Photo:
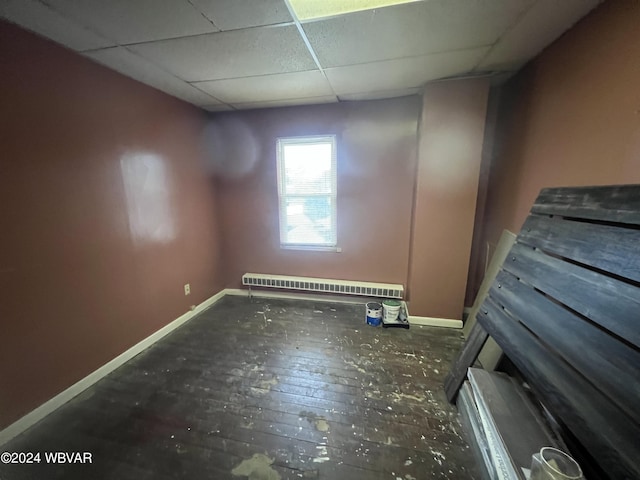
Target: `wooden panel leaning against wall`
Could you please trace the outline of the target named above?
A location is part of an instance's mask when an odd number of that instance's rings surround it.
[[[490,334],[518,368],[539,399],[566,428],[581,461],[592,474],[587,476],[593,478],[627,479],[640,478],[640,446],[636,443],[640,435],[640,411],[636,408],[640,397],[640,325],[638,321],[640,309],[640,185],[543,189],[479,310],[477,320],[487,333],[473,329],[469,340]],[[474,359],[468,351],[465,360],[469,366]]]

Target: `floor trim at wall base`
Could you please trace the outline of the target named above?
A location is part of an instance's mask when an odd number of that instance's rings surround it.
[[[307,300],[356,304],[363,304],[372,301],[379,301],[370,297],[360,297],[344,295],[340,296],[332,295],[307,294],[303,293],[262,290],[257,290],[251,289],[251,296],[259,298],[275,298],[301,300]],[[415,316],[408,313],[408,304],[403,301],[404,306],[408,316],[410,325],[423,326],[428,326],[459,329],[463,327],[463,320],[432,317]],[[244,296],[249,297],[249,289],[224,289],[225,295]]]
[[[325,295],[321,294],[289,292],[251,289],[251,296],[259,298],[275,298],[282,299],[305,300],[352,304],[362,304],[373,301],[378,301],[370,297],[364,297],[349,295]],[[249,296],[249,289],[224,289],[225,295],[244,296]]]
[[[410,315],[409,320],[410,325],[425,326],[429,326],[460,329],[464,326],[462,320],[431,317],[416,316]]]
[[[197,306],[155,332],[71,386],[10,425],[0,432],[0,446],[6,443],[32,426],[110,373],[195,316],[213,305],[225,295],[225,290],[220,291]]]
[[[370,297],[326,295],[304,293],[254,290],[242,289],[227,289],[222,290],[197,306],[163,327],[63,391],[10,425],[0,432],[0,447],[8,442],[72,399],[122,365],[198,314],[212,306],[226,295],[245,296],[252,296],[260,298],[272,298],[306,300],[353,304],[362,304],[372,301]],[[454,320],[425,317],[409,316],[410,323],[414,325],[424,325],[455,328],[462,328],[462,321]]]

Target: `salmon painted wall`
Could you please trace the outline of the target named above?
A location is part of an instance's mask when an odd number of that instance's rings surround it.
[[[480,78],[435,83],[427,86],[424,91],[422,118],[420,129],[419,158],[412,239],[409,290],[409,309],[411,315],[455,319],[461,319],[463,311],[475,217],[489,87],[489,79]]]
[[[218,192],[222,215],[225,269],[229,287],[240,287],[242,274],[247,272],[279,274],[407,284],[412,203],[416,163],[417,129],[421,105],[419,96],[391,100],[323,105],[220,114],[216,115],[210,129],[211,169],[219,175]],[[277,137],[334,134],[337,138],[338,176],[338,245],[342,253],[284,250],[280,248],[276,167],[276,141]]]
[[[0,22],[0,94],[2,98],[0,113],[0,387],[0,429],[8,425],[185,312],[218,291],[222,285],[218,269],[218,237],[215,195],[201,165],[200,135],[206,118],[198,109],[120,75],[10,24]],[[185,298],[182,285],[190,282],[192,294]]]
[[[640,2],[629,0],[607,1],[586,17],[545,51],[504,87],[500,118],[500,147],[493,164],[487,205],[484,241],[495,244],[503,228],[518,232],[539,191],[542,187],[640,183]]]

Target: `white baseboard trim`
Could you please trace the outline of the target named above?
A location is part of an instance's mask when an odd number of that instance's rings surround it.
[[[35,424],[116,369],[192,318],[213,305],[225,295],[225,289],[216,294],[155,332],[99,368],[16,421],[0,432],[0,446],[6,443]]]
[[[410,315],[409,320],[410,325],[427,326],[461,329],[463,326],[462,320],[431,317],[416,316]]]
[[[262,290],[255,290],[251,289],[251,297],[262,298],[290,299],[297,300],[306,300],[353,304],[362,304],[376,300],[371,297],[364,297],[348,295],[326,295],[307,293],[292,293],[276,291]],[[225,295],[244,296],[249,297],[249,289],[224,289]]]
[[[249,296],[249,289],[223,289],[197,306],[155,332],[99,368],[16,421],[0,432],[0,447],[8,442],[78,395],[113,371],[198,314],[212,306],[226,295]],[[251,296],[262,298],[272,298],[306,300],[354,304],[362,304],[373,300],[369,297],[325,295],[252,290]],[[409,315],[410,325],[421,325],[454,328],[462,328],[462,320],[415,316]]]
[[[362,304],[376,300],[371,297],[359,297],[344,295],[340,296],[281,292],[265,290],[251,290],[251,296],[258,298],[270,298],[319,301],[354,304]],[[409,312],[407,302],[402,301],[408,316],[410,325],[423,326],[429,326],[459,329],[463,327],[463,320],[432,317],[412,316]],[[225,289],[224,293],[228,295],[249,297],[249,289]]]

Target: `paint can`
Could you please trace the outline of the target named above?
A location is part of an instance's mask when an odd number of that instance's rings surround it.
[[[401,302],[396,300],[385,300],[382,302],[383,310],[384,323],[392,323],[397,321],[400,311],[401,306]]]
[[[381,323],[383,310],[382,312],[382,305],[377,302],[367,302],[366,305],[366,324],[373,326],[379,326]]]

